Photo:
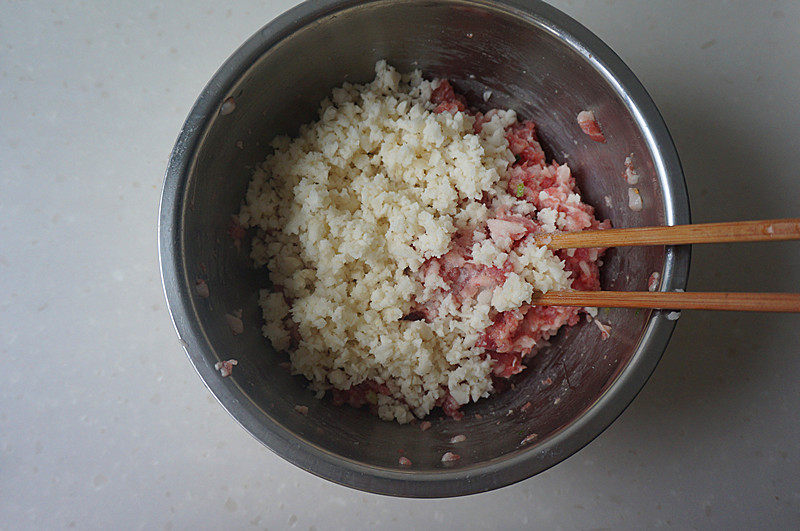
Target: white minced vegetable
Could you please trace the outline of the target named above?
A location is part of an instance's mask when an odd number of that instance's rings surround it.
[[[208,286],[206,282],[200,278],[196,278],[195,288],[198,295],[203,298],[208,298],[210,295],[210,291]]]
[[[486,103],[490,99],[493,93],[491,90],[487,90],[483,92],[483,99]]]
[[[660,277],[660,272],[653,272],[650,276],[648,280],[648,291],[654,292],[658,289]]]
[[[460,459],[459,455],[452,452],[445,452],[440,460],[444,463],[448,463],[456,461]]]
[[[515,161],[503,131],[517,120],[514,111],[494,111],[477,135],[473,132],[474,117],[462,112],[436,114],[429,100],[438,83],[423,80],[419,71],[403,76],[380,60],[374,81],[363,86],[346,84],[321,103],[318,121],[301,127],[298,138],[277,137],[272,143],[274,151],[255,173],[238,219],[242,226],[259,228],[251,253],[257,265],[267,265],[272,283],[282,291],[261,290],[260,298],[265,324],[262,330],[276,349],[288,349],[292,337],[300,338],[289,354],[294,372],[304,375],[320,397],[331,388],[345,390],[369,380],[387,386],[389,394],[377,394],[378,416],[403,423],[426,416],[447,393],[461,405],[488,396],[492,389],[492,361],[476,343],[495,311],[512,310],[531,300],[532,292],[570,288],[569,276],[560,260],[544,247],[503,248],[502,225],[495,226],[496,236],[474,249],[475,261],[490,263],[503,254],[515,268],[503,285],[483,293],[477,300],[458,302],[449,297],[441,301],[435,322],[402,320],[412,310],[412,301],[423,302],[443,281],[434,274],[420,281],[414,275],[427,259],[443,256],[449,249],[453,233],[487,223],[488,210],[480,201],[484,194],[520,210],[531,206],[506,193],[505,170]]]
[[[594,322],[600,331],[602,340],[605,340],[609,338],[611,333],[611,329],[610,325],[602,323],[599,319],[594,319]]]
[[[634,185],[638,184],[640,177],[638,171],[634,168],[633,163],[633,153],[632,155],[627,156],[624,162],[625,168],[626,168],[625,173],[626,180],[629,185]]]
[[[232,374],[233,366],[239,365],[237,359],[229,359],[229,360],[217,362],[214,366],[215,369],[220,371],[221,377],[228,377]]]
[[[632,187],[628,189],[628,205],[631,210],[636,211],[641,211],[643,208],[643,202],[639,191],[636,187]]]

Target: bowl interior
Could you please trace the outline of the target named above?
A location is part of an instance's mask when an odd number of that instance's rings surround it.
[[[300,377],[292,377],[278,365],[288,357],[274,350],[261,334],[262,316],[256,300],[259,289],[268,285],[268,272],[253,270],[247,237],[238,246],[228,234],[231,216],[238,211],[254,167],[266,158],[269,141],[277,134],[293,134],[301,124],[315,119],[319,102],[340,83],[371,81],[376,60],[384,59],[403,72],[419,67],[426,77],[446,77],[479,108],[514,108],[520,117],[534,120],[547,155],[571,166],[585,201],[596,207],[599,219],[609,218],[617,228],[667,223],[666,198],[653,149],[624,96],[585,56],[534,17],[503,9],[456,2],[380,2],[349,6],[275,35],[266,30],[232,60],[240,62],[234,81],[226,87],[208,87],[220,95],[206,121],[186,172],[184,193],[177,219],[184,269],[180,272],[205,355],[193,359],[210,386],[235,392],[240,406],[263,419],[263,433],[249,428],[262,440],[278,437],[327,456],[388,473],[436,476],[450,471],[440,461],[443,452],[453,450],[462,456],[456,468],[470,471],[532,452],[591,408],[633,358],[650,319],[650,311],[601,310],[600,319],[612,327],[611,338],[601,341],[599,328],[587,321],[563,330],[526,365],[530,368],[514,381],[514,389],[466,407],[463,421],[435,418],[431,429],[421,433],[419,426],[383,422],[361,410],[334,406],[327,400],[316,400]],[[658,247],[609,250],[601,273],[604,290],[646,290],[649,274],[664,269],[666,250]],[[623,177],[625,157],[632,153],[641,177],[638,186],[646,208],[636,213],[628,207],[628,186]],[[580,131],[575,116],[583,109],[593,110],[605,132],[606,144],[595,143]],[[213,370],[214,362],[231,358],[239,360],[232,376],[223,380]],[[233,335],[224,316],[241,309],[245,332]],[[198,278],[208,283],[210,297],[200,297],[193,288]],[[535,443],[522,448],[520,441],[531,432],[539,435]],[[414,466],[400,471],[398,456],[409,456]],[[234,111],[220,113],[224,99],[233,97]],[[455,449],[448,439],[460,433],[468,438]],[[300,455],[291,460],[321,474]],[[294,412],[297,404],[310,408],[306,417]],[[488,103],[481,98],[485,90],[493,91]],[[523,413],[519,409],[529,401],[533,405]],[[360,483],[339,477],[344,483]]]

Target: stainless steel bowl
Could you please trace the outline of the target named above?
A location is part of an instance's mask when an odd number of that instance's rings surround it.
[[[486,89],[492,90],[491,106],[515,109],[521,117],[534,119],[549,155],[571,164],[586,200],[617,227],[689,223],[688,201],[679,160],[665,124],[644,88],[618,57],[592,33],[556,9],[538,1],[324,1],[304,3],[269,23],[233,54],[204,89],[186,121],[171,155],[161,200],[159,243],[163,282],[174,324],[192,363],[213,394],[244,428],[281,457],[323,478],[370,492],[413,497],[440,497],[469,494],[501,487],[541,472],[579,450],[609,425],[641,389],[664,351],[674,326],[661,312],[612,310],[600,315],[612,328],[611,338],[601,342],[598,329],[588,322],[562,331],[533,361],[514,389],[465,408],[466,417],[461,422],[441,418],[425,433],[415,426],[383,422],[366,413],[315,399],[302,382],[277,366],[286,356],[275,352],[261,334],[257,290],[266,284],[266,272],[255,271],[248,255],[249,241],[238,247],[227,233],[231,215],[238,211],[254,166],[264,159],[272,136],[295,132],[299,125],[314,119],[318,103],[342,81],[370,81],[375,62],[383,57],[403,72],[418,67],[428,76],[447,77],[479,107],[487,106],[480,97]],[[644,290],[651,272],[661,272],[663,290],[683,288],[688,274],[689,248],[647,248],[609,250],[601,276],[605,290]],[[643,177],[638,186],[646,208],[638,213],[627,207],[628,186],[622,176],[624,158],[632,152]],[[575,116],[583,109],[593,109],[609,141],[595,144],[578,129]],[[456,433],[468,436],[456,449],[462,459],[448,468],[439,460]],[[224,315],[242,309],[245,332],[233,336]],[[223,379],[213,365],[230,357],[239,360],[231,376]],[[208,283],[210,298],[200,297],[194,287],[198,278]],[[400,451],[414,463],[408,470],[398,466]],[[535,444],[520,446],[522,437],[537,433]],[[294,412],[297,404],[309,406],[307,417]],[[524,415],[517,412],[529,400],[533,405]]]

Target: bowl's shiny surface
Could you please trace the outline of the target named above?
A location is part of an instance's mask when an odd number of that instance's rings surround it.
[[[689,206],[678,157],[661,117],[642,86],[614,53],[578,23],[544,3],[516,1],[493,3],[466,1],[323,1],[304,4],[279,17],[251,38],[224,64],[201,95],[186,122],[171,156],[162,197],[159,234],[162,275],[173,321],[199,374],[222,404],[249,432],[282,457],[320,476],[356,488],[386,494],[421,497],[461,495],[501,487],[540,472],[579,450],[616,418],[644,384],[662,354],[674,326],[661,312],[612,310],[600,315],[613,329],[611,338],[601,342],[597,327],[585,322],[563,331],[532,360],[514,389],[465,408],[465,420],[440,419],[428,431],[381,421],[365,412],[321,402],[277,365],[286,357],[273,351],[262,335],[257,290],[266,283],[266,271],[255,271],[248,256],[248,240],[237,247],[228,234],[230,218],[238,209],[254,166],[265,158],[270,139],[313,119],[320,100],[344,81],[370,81],[376,60],[384,58],[403,72],[418,67],[429,77],[447,77],[479,107],[487,107],[480,97],[486,89],[492,90],[491,106],[513,108],[521,117],[534,119],[547,154],[571,165],[585,199],[617,227],[689,223]],[[608,251],[602,274],[604,289],[643,290],[652,271],[661,272],[663,289],[683,288],[688,274],[689,248],[633,248]],[[638,186],[646,207],[639,213],[628,209],[623,160],[632,152],[642,177]],[[581,109],[594,109],[608,140],[606,144],[595,143],[579,131],[574,117]],[[223,316],[243,310],[244,334],[232,335]],[[231,377],[222,379],[213,364],[233,357],[239,361]],[[439,458],[450,449],[462,456],[454,466],[444,467]],[[194,288],[197,278],[209,284],[210,298],[199,297]],[[401,450],[414,463],[408,470],[397,465]],[[520,441],[531,432],[539,435],[535,443],[521,448]],[[463,432],[468,439],[454,447],[448,439]],[[228,97],[236,104],[232,112],[219,112]],[[308,417],[293,411],[296,404],[309,406]],[[533,406],[523,415],[517,410],[529,400]]]

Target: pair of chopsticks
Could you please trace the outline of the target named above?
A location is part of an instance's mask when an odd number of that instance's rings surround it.
[[[541,234],[535,239],[539,245],[545,245],[552,250],[575,248],[713,243],[794,240],[800,239],[800,218],[785,219],[620,229],[595,230],[570,233]],[[531,304],[537,305],[642,308],[682,310],[687,309],[775,312],[800,312],[800,293],[792,293],[655,292],[588,291],[565,291],[535,294]]]

